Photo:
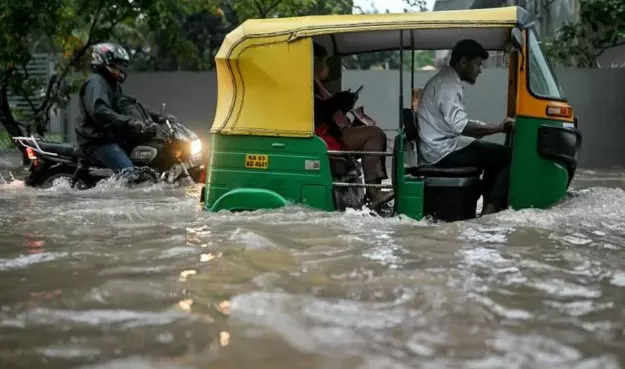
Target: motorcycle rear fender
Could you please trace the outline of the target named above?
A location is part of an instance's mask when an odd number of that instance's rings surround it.
[[[75,161],[69,158],[58,156],[51,156],[43,154],[37,153],[38,158],[42,161],[46,162],[71,165],[76,165]]]

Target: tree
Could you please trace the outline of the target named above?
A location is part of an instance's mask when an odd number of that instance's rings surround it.
[[[116,29],[114,35],[116,40],[127,48],[132,55],[131,69],[137,71],[206,70],[212,68],[212,58],[216,49],[222,43],[225,33],[223,17],[216,4],[211,1],[195,0],[188,0],[179,3],[173,8],[157,17],[149,17],[137,18],[134,23]]]
[[[239,24],[248,19],[271,18],[300,16],[311,15],[338,14],[352,14],[353,0],[227,0],[222,2],[222,7],[232,9],[235,16]]]
[[[31,2],[3,0],[0,4],[0,88],[2,92],[2,118],[9,115],[11,119],[1,119],[6,126],[9,132],[21,133],[21,129],[7,110],[9,109],[7,98],[10,88],[14,93],[31,95],[34,90],[37,81],[28,81],[27,75],[25,75],[26,67],[31,58],[32,51],[37,48],[38,42],[45,34],[54,34],[58,25],[52,20],[61,15],[62,1],[35,0]]]
[[[343,57],[342,64],[345,69],[363,69],[365,70],[374,68],[389,69],[398,69],[400,66],[400,55],[399,51],[386,51],[382,52],[378,52],[354,55]],[[433,64],[433,51],[424,51],[414,50],[415,58],[415,68]],[[406,6],[403,11],[406,13],[413,11],[422,12],[427,10],[425,0],[404,0]],[[412,64],[411,51],[404,51],[403,64],[403,68],[410,69]],[[362,12],[377,14],[381,10],[373,8],[370,10],[359,9]],[[385,8],[386,13],[390,12]]]
[[[621,0],[579,0],[579,16],[578,20],[560,28],[554,40],[550,42],[544,42],[550,57],[555,61],[566,66],[583,67],[598,67],[597,60],[608,48],[624,44],[625,30],[625,2]]]
[[[82,79],[76,72],[86,71],[86,57],[91,46],[99,42],[109,41],[118,27],[132,27],[138,18],[146,19],[153,24],[157,24],[179,8],[177,0],[122,0],[111,4],[102,0],[36,0],[26,1],[0,0],[0,30],[2,34],[0,41],[0,70],[2,90],[23,98],[28,102],[30,110],[24,114],[27,121],[31,122],[36,132],[44,136],[52,107],[56,105],[63,105],[68,102],[70,94],[76,91]],[[50,81],[41,81],[29,75],[27,67],[35,52],[44,52],[54,56],[55,72]],[[40,102],[35,101],[34,96],[41,96]]]
[[[319,14],[344,14],[352,12],[352,0],[186,0],[168,20],[156,27],[143,20],[138,20],[134,26],[119,30],[115,37],[133,52],[133,70],[211,70],[214,66],[214,57],[223,40],[228,33],[248,19],[286,17]]]

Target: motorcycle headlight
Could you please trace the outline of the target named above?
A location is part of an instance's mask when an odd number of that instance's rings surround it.
[[[197,154],[201,152],[202,148],[201,141],[198,139],[197,139],[191,142],[191,154],[192,156]]]

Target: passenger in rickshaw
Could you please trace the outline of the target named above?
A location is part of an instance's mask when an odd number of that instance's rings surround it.
[[[331,150],[370,151],[386,151],[387,139],[386,135],[378,126],[364,126],[352,127],[346,113],[353,108],[355,94],[348,91],[343,91],[333,95],[326,90],[322,83],[328,76],[327,51],[322,45],[314,44],[314,88],[315,110],[315,133],[323,139]],[[381,184],[382,180],[387,179],[385,158],[380,156],[362,155],[362,162],[365,180],[366,184]],[[383,192],[378,188],[367,187],[367,194],[371,202],[371,207],[376,208],[391,200],[394,192]]]
[[[501,124],[490,125],[469,119],[463,101],[463,82],[473,85],[482,71],[482,64],[490,54],[475,40],[466,39],[458,42],[452,50],[449,66],[443,68],[427,82],[422,92],[417,110],[419,134],[419,161],[421,165],[432,165],[442,167],[475,167],[483,170],[482,189],[484,200],[483,215],[493,213],[507,208],[507,197],[511,158],[511,147],[476,139],[498,133],[503,133],[510,130],[515,120],[506,117]]]
[[[411,106],[412,110],[416,113],[417,112],[419,103],[423,89],[421,88],[413,88],[412,91],[412,101]]]

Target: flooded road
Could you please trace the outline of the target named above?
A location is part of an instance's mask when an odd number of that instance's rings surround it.
[[[198,188],[183,190],[158,186],[125,191],[110,183],[81,193],[60,186],[45,190],[24,189],[18,181],[0,186],[0,368],[251,368],[262,369],[507,368],[621,368],[625,360],[625,173],[582,171],[567,201],[550,210],[507,211],[477,220],[450,224],[434,224],[398,218],[382,219],[353,211],[345,214],[318,212],[296,207],[271,212],[210,214],[199,211]]]

